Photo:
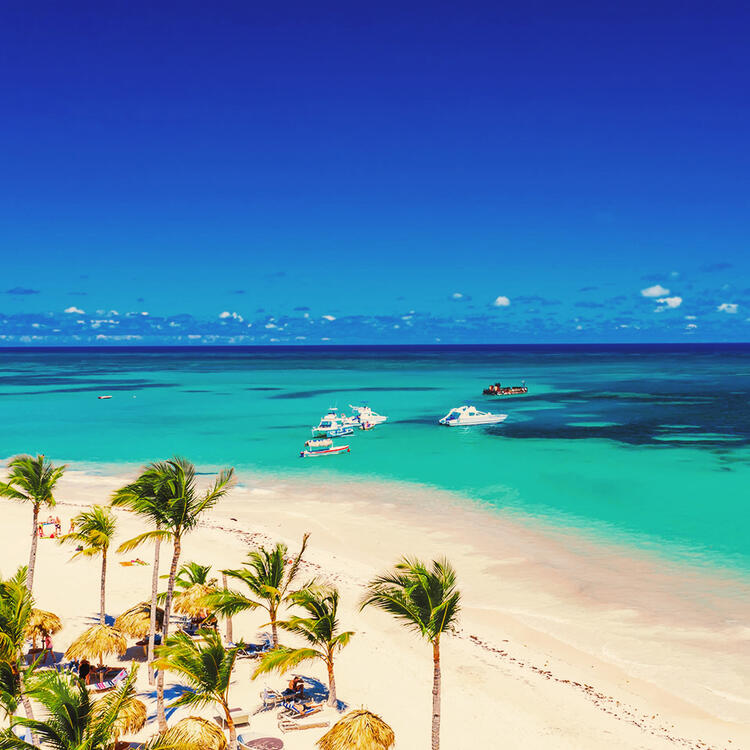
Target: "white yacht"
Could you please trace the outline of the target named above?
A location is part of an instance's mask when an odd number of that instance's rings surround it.
[[[502,422],[507,418],[508,414],[495,414],[488,412],[479,411],[473,406],[464,405],[459,407],[454,408],[444,417],[439,420],[440,424],[448,426],[465,426],[495,424]]]
[[[314,437],[339,437],[353,434],[353,428],[352,424],[359,426],[357,422],[352,422],[353,418],[340,415],[335,407],[331,407],[328,411],[321,419],[318,425],[312,428],[312,433]]]
[[[350,404],[350,407],[354,413],[359,425],[365,425],[363,424],[374,425],[381,424],[387,421],[388,417],[375,412],[368,406],[356,406]]]

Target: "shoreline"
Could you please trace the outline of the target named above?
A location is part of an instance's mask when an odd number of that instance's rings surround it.
[[[219,567],[236,566],[248,542],[286,541],[293,550],[306,530],[312,532],[306,568],[338,585],[347,596],[346,617],[370,641],[354,671],[361,692],[363,674],[378,670],[377,662],[398,653],[395,669],[408,665],[418,699],[427,699],[424,645],[380,614],[358,614],[356,604],[366,581],[405,554],[428,558],[446,555],[458,570],[465,611],[458,634],[446,641],[446,741],[461,725],[448,707],[453,702],[482,729],[475,737],[493,738],[493,711],[503,713],[504,701],[528,719],[530,747],[554,725],[572,744],[555,741],[555,747],[633,747],[636,739],[642,747],[750,747],[750,701],[744,698],[744,686],[750,683],[750,665],[743,659],[750,637],[749,586],[741,581],[663,567],[663,562],[646,554],[635,557],[611,544],[604,548],[575,534],[530,527],[497,513],[467,506],[453,493],[397,483],[347,480],[337,475],[335,485],[240,472],[237,485],[187,542],[183,560],[194,559]],[[138,469],[124,464],[117,473],[81,471],[74,463],[61,482],[57,498],[61,510],[106,501],[110,492]],[[366,702],[349,689],[353,706],[363,701],[382,714],[406,740],[410,732],[382,686],[368,686]],[[136,600],[114,584],[108,609],[115,614]],[[14,565],[25,562],[26,529],[23,524],[13,545],[23,552]],[[0,554],[0,568],[5,572],[14,567],[6,551]],[[418,746],[419,734],[410,742],[399,741],[398,747]],[[623,733],[622,742],[604,738],[610,732]],[[4,518],[11,501],[1,501]],[[113,566],[127,582],[126,569]],[[125,516],[122,522],[135,527],[134,519]],[[457,740],[445,746],[463,747]],[[343,652],[342,671],[349,655]],[[87,587],[81,594],[94,598]]]

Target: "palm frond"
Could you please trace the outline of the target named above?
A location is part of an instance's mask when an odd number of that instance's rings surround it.
[[[262,657],[252,676],[253,679],[263,674],[274,672],[284,673],[302,663],[318,659],[325,660],[325,655],[316,649],[308,648],[295,649],[284,647],[278,647]]]

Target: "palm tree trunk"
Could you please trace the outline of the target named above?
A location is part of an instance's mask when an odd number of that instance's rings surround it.
[[[336,707],[338,702],[337,699],[336,688],[332,655],[330,655],[327,664],[329,688],[329,692],[327,704],[332,707]]]
[[[164,610],[164,619],[162,633],[162,642],[166,643],[175,578],[181,550],[181,541],[179,536],[175,534],[173,553],[170,570],[167,588],[167,593]],[[160,733],[168,729],[166,718],[164,704],[164,669],[159,671],[157,683],[157,714],[159,729]]]
[[[432,700],[432,750],[439,750],[440,740],[440,731],[441,709],[440,701],[441,697],[441,682],[440,651],[439,640],[433,641],[433,677]]]
[[[154,560],[152,575],[152,584],[148,646],[147,656],[148,668],[148,676],[149,684],[153,685],[155,681],[153,664],[154,658],[154,652],[156,625],[157,597],[158,593],[159,566],[160,556],[160,544],[161,540],[157,538],[155,545]]]
[[[272,606],[269,610],[269,618],[271,626],[272,634],[272,644],[273,648],[278,648],[278,631],[276,618],[277,614],[276,609]]]
[[[32,721],[34,720],[33,708],[30,700],[26,694],[25,687],[25,681],[22,674],[19,675],[19,680],[22,697],[22,701],[27,718]],[[38,739],[35,733],[32,730],[31,734],[32,744],[38,747]]]
[[[32,527],[32,533],[29,563],[27,573],[27,588],[30,594],[33,588],[33,582],[38,540],[38,518],[40,506],[38,502],[33,504]]]
[[[233,634],[232,619],[230,615],[228,615],[226,625],[226,639],[228,643],[233,643]],[[222,572],[222,584],[224,589],[227,590],[228,588],[228,582],[226,574]]]
[[[237,750],[237,737],[236,728],[232,716],[231,716],[228,704],[223,704],[223,708],[225,713],[225,721],[229,734],[228,750]]]
[[[103,548],[102,553],[102,566],[101,579],[100,602],[100,623],[104,626],[106,623],[106,611],[105,602],[106,598],[105,594],[106,586],[107,552],[107,548]]]

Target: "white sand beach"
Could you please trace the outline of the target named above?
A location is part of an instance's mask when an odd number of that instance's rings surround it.
[[[449,750],[484,748],[628,749],[637,748],[750,748],[750,589],[740,581],[702,576],[644,555],[638,557],[558,532],[537,530],[520,522],[463,506],[448,494],[395,484],[343,481],[328,485],[241,475],[238,485],[183,544],[182,562],[192,560],[220,568],[238,567],[250,544],[283,541],[296,550],[304,531],[311,534],[304,572],[337,584],[342,594],[341,626],[357,631],[351,643],[339,656],[336,669],[339,698],[351,707],[364,706],[381,715],[395,730],[398,749],[411,750],[429,747],[432,662],[429,646],[382,612],[358,608],[366,581],[407,553],[428,559],[445,555],[458,571],[463,603],[460,631],[443,642],[443,747]],[[95,619],[98,609],[100,561],[70,560],[71,550],[46,539],[40,540],[34,591],[38,607],[60,614],[66,627],[54,638],[57,655]],[[64,529],[82,506],[107,502],[111,492],[136,474],[132,471],[100,475],[70,468],[55,491]],[[239,732],[259,736],[280,736],[274,711],[258,712],[263,687],[284,688],[286,679],[277,675],[250,681],[252,661],[243,659],[236,667],[231,702],[251,712],[250,725]],[[152,567],[118,565],[136,555],[151,563],[150,547],[133,554],[113,556],[108,579],[107,610],[112,617],[149,596]],[[6,576],[28,560],[31,508],[0,499],[0,570]],[[234,637],[252,639],[265,623],[260,612],[234,618]],[[312,748],[325,729],[314,729],[282,735],[287,749]],[[137,518],[118,510],[120,542],[144,530]],[[142,665],[138,687],[155,715],[154,695]],[[326,682],[322,668],[302,667],[301,674]],[[157,729],[152,720],[136,739],[148,737]],[[335,722],[339,715],[326,708],[321,720]],[[124,659],[134,655],[143,663],[141,648],[132,647]],[[161,569],[166,574],[169,554],[163,553]],[[181,709],[171,717],[171,722],[188,713]]]

